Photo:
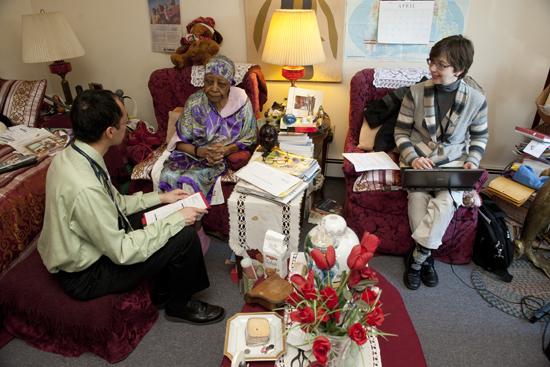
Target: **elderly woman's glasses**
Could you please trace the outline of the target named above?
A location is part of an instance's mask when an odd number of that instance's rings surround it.
[[[263,162],[267,164],[273,164],[275,163],[281,165],[287,163],[289,158],[288,153],[284,153],[284,156],[279,153],[273,153],[275,156],[270,155],[266,157],[263,157]]]
[[[440,71],[442,71],[446,68],[451,66],[453,65],[446,65],[440,62],[436,62],[433,60],[429,58],[427,59],[426,60],[428,65],[431,66],[435,64],[436,68]]]

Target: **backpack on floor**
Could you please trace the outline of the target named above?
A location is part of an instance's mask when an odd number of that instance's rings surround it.
[[[472,259],[474,263],[493,273],[506,282],[511,282],[513,277],[507,270],[513,259],[513,245],[509,230],[505,220],[507,216],[498,205],[494,202],[486,195],[482,194],[483,203],[479,210],[477,229]]]

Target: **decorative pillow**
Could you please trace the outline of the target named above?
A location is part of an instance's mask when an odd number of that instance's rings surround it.
[[[45,94],[47,83],[46,79],[33,81],[17,80],[7,80],[0,78],[0,113],[8,117],[11,121],[13,125],[23,125],[31,127],[36,127],[36,123]]]
[[[173,135],[175,134],[176,130],[176,124],[180,115],[183,110],[183,108],[182,107],[178,107],[172,111],[169,111],[169,118],[167,128],[166,143],[169,143]]]
[[[374,191],[378,191],[383,189],[384,185],[397,186],[401,186],[401,172],[398,170],[373,170],[369,171],[366,171],[360,176],[356,180],[353,187],[353,192]],[[399,153],[393,152],[386,153],[390,156],[395,163],[399,164]]]
[[[161,156],[167,147],[167,143],[163,143],[162,145],[155,150],[149,158],[141,162],[135,166],[132,171],[131,178],[133,180],[145,180],[152,181],[151,174],[152,169],[154,165]]]
[[[374,144],[376,135],[382,126],[382,124],[374,129],[371,129],[368,123],[364,117],[363,123],[360,134],[358,148],[367,151],[372,151],[374,148]]]

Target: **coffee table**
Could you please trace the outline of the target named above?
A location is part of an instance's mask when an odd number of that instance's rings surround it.
[[[399,292],[380,272],[376,271],[379,281],[378,285],[382,290],[382,294],[380,298],[384,314],[389,314],[385,319],[380,329],[384,332],[397,335],[397,337],[387,337],[387,340],[381,337],[378,339],[381,357],[382,367],[399,367],[403,366],[412,367],[425,367],[426,363],[419,340],[411,320],[404,305],[403,300]],[[259,305],[255,305],[245,304],[241,312],[269,312],[265,308]],[[260,362],[249,362],[250,367],[273,367],[275,362],[269,361],[264,361]],[[224,355],[221,366],[226,367],[231,367],[231,361]]]

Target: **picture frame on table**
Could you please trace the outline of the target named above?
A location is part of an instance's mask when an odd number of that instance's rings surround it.
[[[308,117],[309,100],[308,96],[313,95],[315,96],[313,111],[313,117],[318,112],[319,108],[322,104],[323,96],[324,93],[321,91],[306,89],[299,88],[295,87],[290,87],[287,102],[287,114],[293,114],[298,119],[304,117]]]

